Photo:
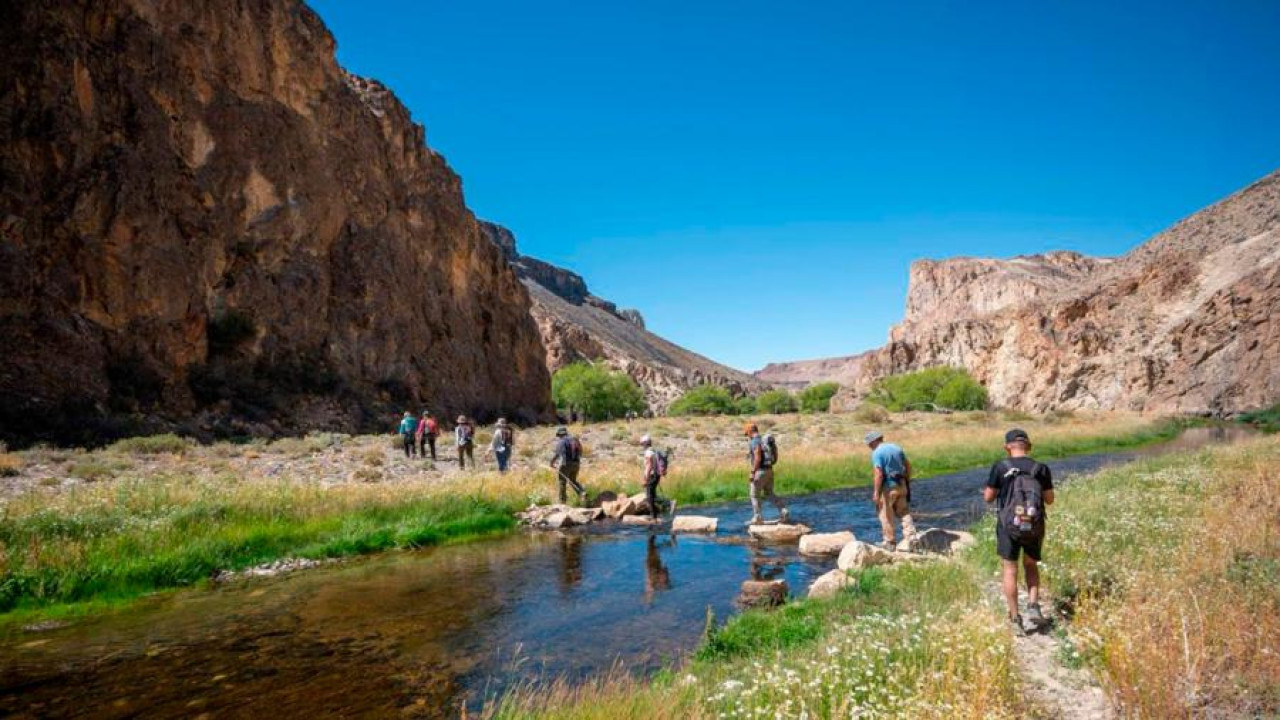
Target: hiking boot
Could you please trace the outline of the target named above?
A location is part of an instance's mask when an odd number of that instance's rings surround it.
[[[897,548],[896,543],[892,540],[883,540],[879,545],[880,548],[889,552],[894,552]]]
[[[759,515],[753,515],[750,520],[745,524],[750,525],[757,525],[763,523],[763,518]]]
[[[789,511],[786,507],[780,510],[779,522],[784,524],[789,522],[790,515]]]
[[[1027,606],[1027,619],[1033,626],[1038,627],[1045,625],[1047,621],[1041,610],[1039,603],[1029,603]]]
[[[1022,636],[1026,635],[1026,630],[1021,615],[1009,616],[1008,621],[1015,635]]]

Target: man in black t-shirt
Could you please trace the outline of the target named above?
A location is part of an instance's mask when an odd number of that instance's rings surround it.
[[[1051,469],[1029,457],[1032,446],[1028,434],[1020,429],[1014,429],[1005,434],[1005,449],[1008,457],[993,465],[983,493],[985,502],[997,501],[997,520],[996,527],[997,553],[1002,561],[1002,589],[1007,603],[1009,620],[1021,631],[1023,627],[1017,599],[1018,562],[1021,555],[1028,595],[1027,616],[1035,626],[1043,625],[1045,620],[1039,605],[1039,577],[1037,563],[1042,560],[1042,539],[1031,542],[1020,542],[1011,537],[998,519],[1000,511],[1008,500],[1013,480],[1021,473],[1029,474],[1040,483],[1044,505],[1051,505],[1054,499]]]

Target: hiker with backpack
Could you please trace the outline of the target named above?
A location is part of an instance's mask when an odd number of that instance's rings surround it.
[[[405,411],[403,417],[398,426],[398,431],[402,439],[404,452],[407,458],[414,458],[415,448],[415,434],[417,423],[411,411]]]
[[[457,424],[455,428],[455,440],[457,448],[459,467],[465,470],[467,458],[471,461],[471,466],[475,470],[474,443],[475,427],[465,415],[460,415],[457,420]]]
[[[579,483],[578,478],[582,453],[582,446],[580,441],[577,437],[570,435],[566,427],[561,426],[556,429],[556,440],[553,457],[550,462],[550,466],[557,470],[558,480],[558,494],[559,502],[564,505],[567,501],[566,485],[571,486],[578,495],[581,503],[585,504],[586,498],[586,492],[583,486]]]
[[[496,459],[499,473],[505,473],[509,466],[514,444],[514,433],[505,418],[499,418],[496,424],[491,443],[486,453],[492,453]]]
[[[1045,535],[1046,507],[1054,502],[1054,492],[1050,468],[1030,457],[1032,444],[1027,433],[1020,429],[1011,429],[1005,436],[1006,458],[994,463],[983,491],[984,502],[996,502],[996,538],[997,552],[1002,562],[1002,589],[1006,600],[1009,621],[1020,634],[1026,631],[1018,606],[1018,567],[1020,554],[1028,594],[1027,618],[1036,629],[1047,623],[1039,605],[1039,581],[1038,564],[1042,559],[1042,546]]]
[[[888,550],[895,550],[895,520],[901,519],[904,541],[909,543],[917,535],[910,511],[910,486],[911,466],[904,451],[898,445],[885,442],[883,434],[877,431],[869,431],[863,439],[871,450],[871,461],[873,469],[873,499],[882,527],[882,546]]]
[[[750,497],[753,513],[749,525],[759,524],[763,522],[762,513],[762,501],[766,498],[771,499],[779,513],[779,522],[784,523],[788,520],[789,512],[783,500],[774,493],[774,468],[778,454],[776,442],[772,435],[761,436],[758,427],[755,423],[749,423],[745,428],[748,439],[748,450]]]
[[[640,443],[644,450],[643,482],[651,520],[657,521],[659,512],[659,501],[657,493],[657,488],[663,477],[667,474],[669,463],[669,455],[652,448],[652,438],[646,434],[641,438]],[[672,510],[674,514],[674,505]]]
[[[425,459],[429,448],[431,460],[437,461],[436,448],[436,442],[439,432],[438,423],[429,411],[423,410],[421,419],[416,429],[416,437],[418,444],[418,455]]]

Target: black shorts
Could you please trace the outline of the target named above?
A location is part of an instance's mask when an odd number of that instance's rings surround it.
[[[1009,537],[1003,526],[997,522],[996,533],[996,539],[997,553],[1002,559],[1010,561],[1017,561],[1021,552],[1025,552],[1027,556],[1038,562],[1042,560],[1042,550],[1043,538],[1032,542],[1025,543],[1017,541]]]

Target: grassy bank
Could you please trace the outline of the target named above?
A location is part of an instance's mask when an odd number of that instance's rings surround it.
[[[1154,459],[1103,472],[1060,489],[1052,515],[1044,569],[1052,598],[1073,615],[1058,631],[1062,639],[1055,662],[1092,671],[1123,717],[1274,717],[1280,711],[1280,485],[1273,470],[1280,459],[1280,439],[1266,437],[1234,447]],[[830,600],[801,600],[772,613],[748,612],[709,633],[702,647],[686,665],[645,682],[617,671],[578,687],[523,688],[486,711],[494,718],[582,718],[841,717],[985,718],[1049,716],[1042,708],[1029,707],[1000,602],[986,590],[997,580],[990,522],[980,525],[980,544],[954,562],[870,569],[860,573],[858,586]]]
[[[510,529],[514,510],[553,498],[554,478],[533,455],[550,429],[522,433],[522,459],[512,474],[463,473],[426,462],[404,460],[387,437],[349,438],[322,436],[249,445],[197,447],[175,438],[138,439],[93,452],[40,449],[3,456],[30,483],[25,491],[3,498],[0,516],[0,624],[45,612],[64,612],[67,605],[121,601],[155,591],[198,584],[222,570],[237,570],[285,557],[328,558],[446,542]],[[1127,415],[1023,419],[979,413],[954,416],[898,415],[879,425],[907,447],[918,470],[925,475],[982,465],[997,453],[1003,427],[1013,421],[1028,427],[1047,456],[1112,449],[1171,438],[1179,428],[1170,422]],[[780,416],[766,419],[783,440],[786,454],[778,472],[780,492],[791,494],[870,482],[865,451],[859,440],[864,424],[852,416]],[[660,440],[686,441],[662,492],[689,503],[746,497],[737,419],[655,420],[651,429]],[[583,475],[591,487],[639,491],[636,452],[630,441],[648,426],[615,424],[585,428],[591,454]],[[992,440],[974,444],[975,435]]]

